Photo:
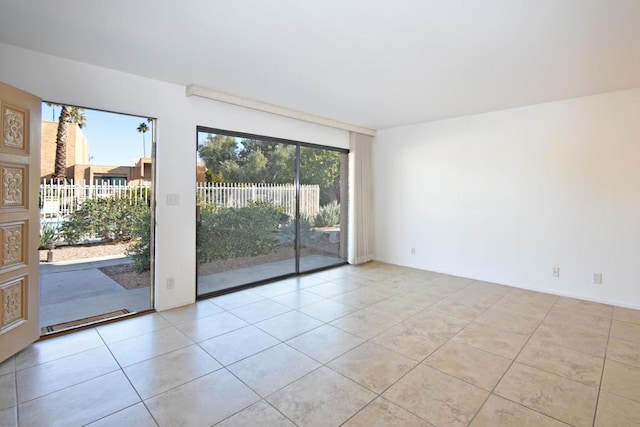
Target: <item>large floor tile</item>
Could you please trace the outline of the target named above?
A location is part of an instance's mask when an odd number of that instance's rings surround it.
[[[471,427],[567,427],[568,425],[545,415],[505,399],[496,395],[491,395],[470,424]]]
[[[160,426],[177,426],[192,427],[210,426],[219,422],[251,405],[261,398],[240,381],[223,368],[145,401],[146,406]]]
[[[127,379],[120,370],[70,387],[22,404],[18,407],[20,424],[23,427],[36,426],[61,426],[65,427],[80,426],[99,419],[128,407],[139,402],[139,398]]]
[[[196,319],[185,321],[174,326],[195,342],[199,342],[240,328],[248,325],[248,323],[238,317],[226,312],[221,313]]]
[[[311,316],[324,322],[329,322],[353,313],[356,309],[354,307],[348,306],[332,299],[326,299],[321,301],[304,306],[298,309],[298,311],[310,316]]]
[[[422,318],[408,320],[394,326],[375,337],[372,341],[377,344],[417,361],[421,361],[438,348],[454,335],[463,325],[455,326],[451,323],[439,320]]]
[[[295,283],[285,280],[284,281],[280,281],[251,288],[251,292],[256,294],[265,298],[272,298],[299,290]]]
[[[614,307],[613,319],[624,322],[640,324],[640,310],[636,310],[627,308],[619,307]]]
[[[321,326],[323,322],[305,314],[295,311],[291,311],[258,323],[254,325],[271,335],[283,341],[287,340],[317,327]]]
[[[299,290],[301,291],[291,292],[286,294],[271,298],[274,301],[278,303],[288,307],[292,309],[296,309],[312,304],[320,302],[325,300],[326,298],[316,294],[303,290]]]
[[[600,317],[611,319],[613,314],[613,307],[609,305],[598,303],[572,298],[564,297],[560,297],[556,303],[554,308],[561,309],[589,314]]]
[[[22,403],[36,398],[103,375],[121,369],[107,348],[99,347],[94,349],[21,370],[16,373],[18,394],[18,401]]]
[[[246,291],[235,292],[213,298],[209,301],[226,310],[230,310],[236,308],[246,305],[265,299],[266,298],[255,293],[250,290],[244,290]]]
[[[124,368],[124,372],[140,395],[144,399],[157,395],[199,377],[221,368],[220,364],[198,346],[192,345]]]
[[[17,405],[16,390],[16,375],[13,373],[0,376],[0,411]]]
[[[462,289],[470,284],[475,280],[472,279],[458,276],[454,276],[445,274],[441,274],[431,279],[432,282],[436,284],[441,284],[449,286],[454,286],[458,289]]]
[[[362,285],[355,282],[353,278],[346,278],[344,279],[339,279],[332,281],[325,282],[317,285],[306,288],[307,291],[311,292],[324,297],[335,297],[341,294],[352,291],[358,289],[362,287]]]
[[[96,329],[102,338],[106,343],[112,343],[118,341],[127,339],[171,326],[170,323],[158,313],[146,314],[148,315],[139,316],[100,326],[99,325]]]
[[[595,427],[624,427],[637,425],[640,418],[640,404],[636,401],[628,399],[609,393],[603,392],[600,393],[595,423]]]
[[[417,362],[399,354],[373,343],[367,342],[332,361],[327,366],[373,391],[380,394],[415,366]]]
[[[466,426],[483,404],[489,393],[477,387],[462,381],[424,365],[419,365],[385,392],[383,397],[426,420],[435,425],[458,426]]]
[[[363,287],[358,289],[340,294],[332,297],[332,299],[336,300],[342,303],[359,309],[367,307],[373,304],[389,298],[389,295],[376,291],[371,290],[365,287]]]
[[[474,320],[487,310],[490,306],[490,304],[476,304],[471,302],[459,301],[455,294],[430,306],[429,309],[441,313],[450,315],[456,318],[464,320],[468,323]]]
[[[594,387],[599,387],[604,361],[604,359],[564,347],[559,346],[538,340],[532,339],[527,344],[518,357],[517,361],[524,364]]]
[[[473,322],[456,336],[456,339],[464,343],[482,350],[504,357],[511,359],[515,358],[528,340],[530,336],[528,332],[511,331],[499,330],[492,327]]]
[[[349,418],[375,398],[375,394],[355,383],[327,368],[323,367],[282,389],[267,398],[267,401],[300,426],[338,426]]]
[[[369,339],[391,327],[398,322],[393,317],[380,313],[364,310],[360,310],[331,322],[332,325],[352,334],[364,339]]]
[[[324,364],[351,350],[364,342],[364,340],[341,330],[330,325],[325,325],[288,340],[287,344],[318,361]]]
[[[574,426],[591,426],[595,412],[597,393],[597,387],[592,387],[515,362],[495,389],[496,394]]]
[[[90,424],[86,427],[108,427],[115,426],[148,427],[156,427],[157,425],[143,403],[138,403],[134,405],[108,416]]]
[[[423,291],[412,290],[414,291],[404,292],[393,297],[393,300],[407,305],[410,311],[406,314],[411,315],[414,310],[413,307],[417,307],[423,310],[434,305],[436,303],[442,300],[444,297],[440,295],[436,295]],[[381,301],[380,305],[385,301]]]
[[[0,364],[0,375],[6,375],[4,374],[14,373],[16,370],[15,361],[15,357],[14,356],[10,357],[1,363]]]
[[[121,366],[128,366],[193,344],[193,342],[181,332],[174,327],[169,327],[114,343],[107,345]]]
[[[432,425],[424,420],[381,397],[379,397],[364,408],[344,424],[345,427],[427,427]]]
[[[609,340],[606,357],[608,359],[634,366],[640,367],[640,343],[635,343],[614,338],[610,338]]]
[[[559,297],[554,295],[541,293],[523,289],[513,289],[497,302],[492,308],[500,309],[516,313],[525,313],[531,315],[539,315],[543,316],[552,309]]]
[[[17,407],[11,407],[0,411],[0,427],[18,427]]]
[[[492,308],[486,311],[477,318],[474,323],[491,327],[495,329],[508,332],[527,333],[532,334],[543,319],[543,316],[534,314],[518,313],[514,313],[504,310]]]
[[[602,382],[601,390],[605,392],[615,394],[622,397],[636,401],[640,406],[640,368],[611,360],[607,360],[605,364]]]
[[[445,344],[427,358],[424,363],[443,372],[470,383],[489,391],[493,390],[495,386],[512,363],[512,360],[478,349],[455,340],[451,340]]]
[[[254,303],[230,310],[230,313],[250,323],[253,323],[268,319],[287,312],[292,309],[269,299],[265,299]]]
[[[284,282],[293,284],[297,290],[308,289],[306,288],[317,286],[326,283],[329,279],[320,276],[316,273],[317,274],[306,275],[295,277],[288,279],[282,281]],[[343,270],[347,269],[345,266],[337,270]]]
[[[569,325],[549,324],[544,321],[533,335],[533,339],[540,340],[547,343],[565,347],[592,355],[601,358],[605,356],[608,336],[602,334],[590,332]]]
[[[74,354],[99,347],[104,346],[104,342],[95,329],[90,329],[37,342],[31,345],[17,354],[15,361],[17,371],[23,369]]]
[[[307,374],[320,366],[317,362],[283,343],[228,366],[230,371],[263,397],[268,395]]]
[[[640,324],[636,323],[622,322],[623,321],[614,320],[612,323],[611,333],[611,337],[619,339],[636,343],[640,343]]]
[[[174,325],[186,321],[208,316],[214,314],[221,313],[223,309],[207,300],[205,300],[173,309],[160,312],[160,315]]]
[[[253,326],[247,326],[201,342],[198,344],[217,360],[225,366],[236,362],[280,343],[280,341],[268,334]]]
[[[588,332],[598,333],[604,335],[608,335],[611,327],[611,319],[606,317],[599,317],[585,312],[571,311],[554,307],[547,315],[545,319],[545,323],[561,327],[565,325],[570,325],[576,329]]]
[[[265,426],[274,427],[296,427],[294,424],[265,401],[261,400],[220,423],[215,427],[261,427]]]

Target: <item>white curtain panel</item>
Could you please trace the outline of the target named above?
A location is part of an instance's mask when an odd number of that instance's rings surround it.
[[[373,137],[359,133],[351,132],[350,137],[349,172],[349,241],[349,250],[348,263],[353,264],[360,264],[373,260],[375,255],[374,240],[374,219],[373,200],[372,147]]]

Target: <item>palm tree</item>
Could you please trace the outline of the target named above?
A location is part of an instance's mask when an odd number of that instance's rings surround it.
[[[74,107],[66,105],[61,105],[61,110],[58,122],[58,126],[56,140],[56,153],[54,167],[54,172],[51,178],[61,180],[66,178],[66,154],[67,128],[69,123],[76,123],[80,129],[86,127],[86,118],[84,114],[84,109],[78,107]],[[56,104],[50,104],[53,106]]]
[[[149,132],[149,128],[145,122],[142,122],[137,128],[138,132],[141,133],[142,133],[143,139],[143,157],[146,157],[145,135],[145,134],[148,130]]]

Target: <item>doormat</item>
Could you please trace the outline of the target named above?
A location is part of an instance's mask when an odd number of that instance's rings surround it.
[[[124,309],[115,311],[72,321],[49,326],[41,327],[41,334],[45,335],[49,333],[61,331],[75,327],[82,326],[94,323],[103,320],[119,317],[133,312],[128,309]]]

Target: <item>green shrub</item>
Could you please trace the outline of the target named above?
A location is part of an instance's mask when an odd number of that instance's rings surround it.
[[[333,201],[326,205],[321,207],[315,218],[315,227],[326,227],[336,225],[340,223],[340,206],[337,201]]]
[[[281,246],[288,247],[293,247],[295,243],[296,229],[295,224],[295,220],[292,219],[283,225],[278,236],[278,241]],[[312,235],[311,228],[313,225],[313,221],[312,216],[303,214],[300,218],[300,247],[306,247],[310,244]]]
[[[148,208],[144,214],[135,219],[133,226],[133,234],[135,237],[135,242],[130,245],[126,252],[127,256],[132,258],[134,262],[133,267],[136,272],[141,273],[150,269],[151,257],[151,214]]]
[[[235,208],[223,208],[203,209],[201,213],[201,220],[197,225],[197,237],[196,241],[198,260],[202,263],[217,259],[225,259],[244,256],[254,256],[268,253],[274,250],[277,243],[275,234],[286,215],[283,210],[268,202],[252,203],[249,207]]]
[[[58,224],[46,222],[42,222],[40,226],[40,245],[39,249],[48,249],[53,247],[54,243],[58,236]]]
[[[134,225],[149,209],[145,202],[141,201],[137,204],[132,205],[127,198],[111,197],[91,199],[84,201],[78,210],[74,211],[70,216],[69,220],[64,222],[60,229],[60,233],[67,242],[76,243],[84,239],[97,238],[109,241],[128,241],[134,236]]]

